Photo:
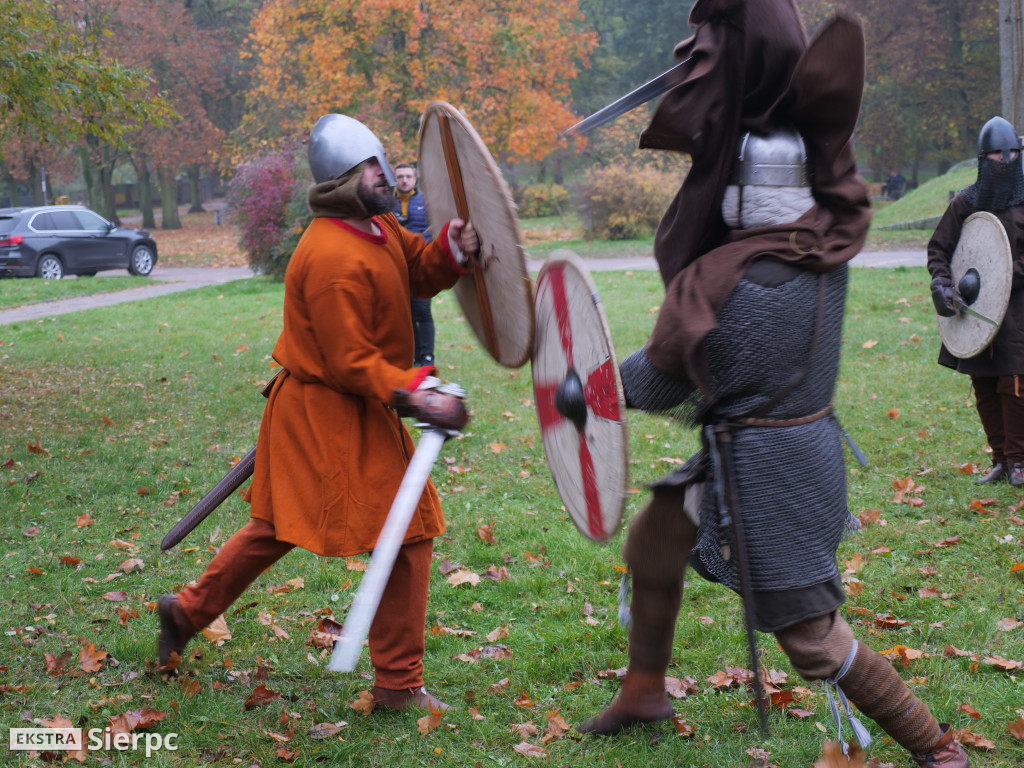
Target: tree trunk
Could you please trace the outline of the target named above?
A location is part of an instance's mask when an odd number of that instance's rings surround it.
[[[102,206],[99,211],[104,217],[118,225],[121,223],[117,213],[116,202],[113,186],[113,164],[105,164],[99,167],[101,182]]]
[[[999,28],[1001,95],[1001,115],[1012,122],[1019,133],[1024,129],[1024,0],[999,0]]]
[[[156,229],[154,213],[151,176],[147,158],[143,154],[132,159],[132,164],[135,169],[139,194],[139,205],[142,216],[142,229]]]
[[[100,175],[100,170],[87,146],[82,146],[79,150],[80,161],[88,205],[92,209],[99,211],[101,207],[102,197]]]
[[[202,205],[201,186],[201,166],[198,164],[193,164],[189,166],[188,173],[191,203],[188,213],[201,213],[205,210]]]
[[[29,179],[30,201],[31,205],[36,206],[46,205],[46,201],[43,194],[42,183],[42,173],[40,167],[33,161],[29,160]]]
[[[161,229],[165,230],[182,228],[177,206],[177,188],[174,171],[170,168],[162,167],[157,169],[160,189],[162,216]]]

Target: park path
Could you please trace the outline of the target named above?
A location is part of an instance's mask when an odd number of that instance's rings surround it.
[[[37,303],[0,311],[0,326],[14,323],[31,321],[62,314],[150,298],[251,277],[253,273],[249,267],[197,268],[183,268],[163,267],[158,265],[144,284],[132,289]],[[922,251],[893,251],[863,252],[850,261],[853,267],[925,266],[926,254]],[[591,271],[648,270],[657,268],[654,258],[648,257],[586,259],[585,263]],[[539,270],[544,261],[530,260],[527,268],[532,272]],[[104,274],[123,276],[124,270],[114,270],[89,279],[103,280]]]

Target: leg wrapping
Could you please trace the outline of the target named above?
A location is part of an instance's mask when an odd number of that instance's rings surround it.
[[[849,669],[836,683],[840,684],[848,699],[856,705],[864,715],[872,719],[901,746],[914,753],[929,753],[943,736],[940,726],[925,704],[910,691],[888,660],[861,643]]]

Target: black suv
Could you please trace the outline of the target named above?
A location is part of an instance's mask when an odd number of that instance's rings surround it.
[[[157,247],[149,233],[141,230],[118,227],[84,206],[61,205],[37,207],[0,208],[0,276],[40,277],[60,280],[66,273],[92,277],[100,270],[126,269],[133,275],[148,276],[157,262]]]

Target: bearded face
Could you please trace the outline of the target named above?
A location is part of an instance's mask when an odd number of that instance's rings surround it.
[[[389,212],[393,201],[393,196],[390,188],[382,178],[371,186],[364,181],[360,182],[356,192],[359,199],[369,216],[381,215]]]

